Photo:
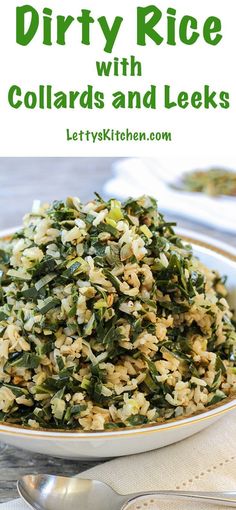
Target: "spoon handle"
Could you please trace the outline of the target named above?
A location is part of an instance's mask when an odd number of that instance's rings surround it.
[[[164,497],[164,498],[173,497],[179,499],[193,501],[202,501],[205,503],[212,503],[220,505],[223,507],[227,506],[236,508],[236,491],[209,492],[197,491],[185,491],[175,490],[177,491],[169,490],[162,490],[158,491],[148,492],[133,494],[129,496],[129,502],[135,499],[148,496],[156,496],[161,498]]]

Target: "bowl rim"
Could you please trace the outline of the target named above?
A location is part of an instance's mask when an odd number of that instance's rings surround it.
[[[215,417],[219,418],[227,412],[236,409],[236,394],[234,393],[220,402],[186,417],[182,416],[164,422],[152,423],[134,427],[120,428],[116,430],[91,431],[83,431],[77,429],[66,431],[63,429],[45,429],[41,428],[37,429],[15,424],[0,422],[0,433],[9,436],[20,436],[29,438],[52,439],[96,439],[122,437],[144,435],[172,430],[193,424],[197,424]],[[182,229],[176,229],[177,233],[187,242],[203,249],[208,252],[212,252],[223,258],[227,258],[227,260],[236,264],[236,249],[226,243],[208,237],[204,235],[190,230]],[[16,231],[21,227],[16,227],[0,231],[0,240],[11,236]]]
[[[0,439],[1,435],[14,436],[28,438],[75,440],[76,439],[87,440],[91,439],[100,440],[104,438],[123,437],[131,437],[143,435],[149,435],[153,433],[163,432],[178,429],[185,426],[194,425],[212,418],[221,418],[225,413],[236,410],[236,395],[234,394],[229,397],[225,398],[222,402],[186,417],[175,418],[158,424],[152,423],[135,427],[124,428],[120,428],[116,430],[91,431],[83,431],[76,429],[68,431],[61,429],[42,429],[44,428],[35,429],[19,425],[17,426],[10,423],[0,423]]]

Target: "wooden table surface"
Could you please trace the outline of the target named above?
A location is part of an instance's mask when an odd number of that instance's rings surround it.
[[[40,199],[47,202],[70,195],[77,195],[84,201],[90,199],[94,191],[102,192],[104,183],[112,174],[112,165],[117,158],[0,158],[0,230],[21,224],[21,217],[30,209],[34,199]],[[40,473],[44,472],[58,474],[72,475],[96,464],[93,463],[57,459],[37,454],[33,454],[8,446],[0,445],[0,502],[4,502],[17,496],[16,489],[16,480],[22,475],[35,472]],[[186,219],[176,217],[179,226],[201,232],[209,236],[229,243],[236,246],[236,237],[186,220]],[[174,218],[169,216],[170,221]]]

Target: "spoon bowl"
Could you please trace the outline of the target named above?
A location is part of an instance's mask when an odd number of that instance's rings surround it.
[[[28,504],[33,508],[37,510],[64,510],[68,508],[71,510],[95,510],[120,510],[124,502],[127,501],[127,496],[120,496],[105,483],[95,480],[81,479],[74,477],[67,477],[47,475],[28,475],[19,480],[17,486],[19,494],[24,500]],[[114,503],[110,506],[112,500]]]
[[[204,503],[214,503],[223,506],[233,507],[236,508],[236,491],[228,492],[204,492],[182,491],[152,491],[126,495],[119,494],[106,484],[100,481],[94,480],[82,479],[74,477],[67,477],[48,475],[27,475],[19,480],[17,485],[18,491],[23,500],[32,508],[36,510],[75,510],[122,510],[130,503],[136,499],[153,496],[151,498],[168,498],[183,499],[191,501],[204,501]]]

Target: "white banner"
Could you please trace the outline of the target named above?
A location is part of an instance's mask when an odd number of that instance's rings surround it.
[[[236,7],[235,0],[209,0],[202,2],[195,0],[152,0],[122,0],[118,2],[107,0],[66,0],[32,0],[28,3],[21,0],[10,0],[1,4],[0,55],[1,74],[0,87],[0,156],[128,156],[152,156],[202,153],[216,157],[233,153],[235,145],[236,82],[235,63],[235,29]]]

